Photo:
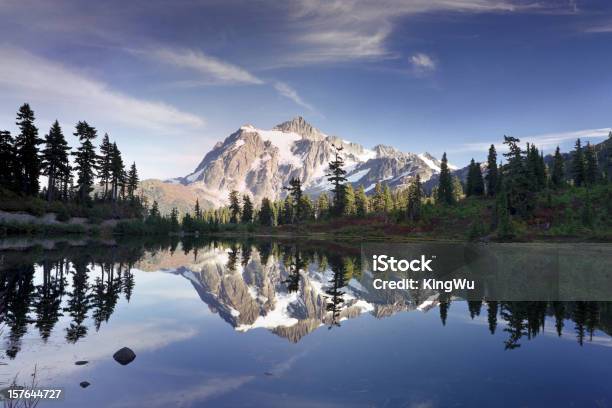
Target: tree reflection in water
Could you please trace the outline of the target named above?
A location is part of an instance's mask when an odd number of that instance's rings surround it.
[[[304,290],[303,285],[309,274],[318,274],[323,282],[322,309],[317,318],[330,329],[339,326],[342,319],[355,317],[362,312],[350,307],[357,301],[366,301],[376,309],[371,313],[378,317],[385,317],[401,311],[420,308],[425,298],[432,299],[431,294],[409,293],[405,299],[399,299],[397,293],[374,293],[364,300],[362,292],[351,290],[351,286],[368,287],[368,276],[362,276],[358,247],[330,248],[329,243],[305,243],[264,240],[249,241],[196,239],[187,237],[180,240],[175,238],[159,241],[140,241],[113,246],[61,247],[47,251],[35,249],[2,253],[3,261],[0,265],[0,317],[6,328],[3,334],[5,355],[12,360],[19,353],[24,335],[30,330],[36,330],[44,343],[49,339],[62,316],[69,317],[63,334],[66,342],[75,343],[86,336],[91,329],[98,331],[110,320],[121,298],[129,302],[137,286],[132,266],[144,258],[174,256],[180,244],[180,253],[188,255],[194,262],[214,248],[221,248],[227,255],[224,274],[242,274],[242,280],[256,286],[262,286],[264,270],[274,264],[283,271],[280,282],[286,293],[301,295]],[[497,335],[502,326],[504,349],[509,350],[519,349],[522,341],[529,340],[544,332],[547,318],[554,321],[554,331],[558,336],[567,335],[566,326],[571,321],[578,345],[592,340],[596,329],[611,334],[612,322],[612,308],[610,303],[594,302],[514,302],[488,301],[484,299],[467,301],[467,312],[471,319],[482,319],[491,335]],[[440,291],[434,296],[442,325],[447,325],[451,304],[460,300]],[[394,308],[401,301],[406,301],[404,308]]]

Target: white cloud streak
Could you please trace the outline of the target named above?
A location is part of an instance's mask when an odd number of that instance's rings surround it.
[[[448,0],[387,0],[383,2],[379,0],[300,0],[295,5],[290,15],[299,32],[294,39],[299,46],[300,50],[279,63],[279,65],[296,65],[339,62],[360,59],[398,58],[396,54],[387,48],[386,40],[393,31],[395,20],[408,16],[433,12],[478,13],[532,11],[542,8],[539,3],[519,4],[511,0],[464,0],[460,1]]]
[[[298,105],[307,109],[311,111],[315,111],[314,107],[303,100],[298,94],[295,89],[294,89],[287,84],[283,82],[275,82],[273,86],[280,95],[287,98],[291,100]]]
[[[176,83],[181,86],[198,86],[216,84],[235,84],[258,85],[269,84],[282,96],[289,99],[300,106],[314,112],[315,110],[312,105],[303,100],[296,90],[287,84],[279,81],[267,82],[259,78],[247,70],[225,61],[218,58],[207,55],[198,50],[184,49],[177,51],[166,48],[159,48],[152,51],[137,51],[162,63],[192,70],[203,76],[203,79],[193,79]]]
[[[146,54],[164,63],[179,67],[193,70],[203,75],[207,79],[211,79],[223,83],[229,83],[259,85],[265,82],[243,68],[221,60],[215,57],[207,55],[199,51],[188,49],[176,50],[172,50],[168,48],[158,48]]]
[[[112,89],[105,83],[88,77],[57,63],[14,48],[0,47],[0,82],[4,96],[9,95],[22,101],[37,102],[62,106],[66,110],[77,113],[90,121],[92,117],[103,117],[114,122],[144,128],[161,130],[181,126],[196,128],[204,125],[204,120],[198,116],[180,110],[163,102],[153,102],[136,98]]]

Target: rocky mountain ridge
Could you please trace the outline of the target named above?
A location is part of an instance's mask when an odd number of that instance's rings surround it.
[[[165,202],[160,204],[163,210],[166,202],[173,197],[164,197],[163,191],[171,189],[185,191],[182,195],[196,197],[206,206],[218,206],[226,204],[229,192],[235,190],[252,196],[257,203],[264,197],[275,199],[282,198],[286,193],[283,189],[294,176],[301,179],[306,193],[315,196],[331,188],[326,176],[328,164],[334,157],[336,147],[343,149],[340,153],[345,162],[348,181],[356,188],[363,186],[368,193],[372,192],[377,182],[386,182],[392,188],[404,188],[418,173],[424,182],[439,172],[440,162],[429,153],[418,154],[400,151],[393,147],[380,144],[370,149],[337,136],[327,135],[307,122],[300,116],[267,130],[258,129],[252,125],[244,125],[225,139],[217,143],[204,157],[191,174],[164,182],[175,187],[149,181],[146,185],[145,195]],[[179,202],[172,205],[180,207]]]

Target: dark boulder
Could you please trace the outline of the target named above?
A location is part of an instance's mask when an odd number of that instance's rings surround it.
[[[84,381],[79,384],[82,388],[87,388],[90,384],[89,382],[85,381]]]
[[[115,361],[122,365],[126,365],[132,362],[136,357],[135,353],[129,348],[127,347],[123,347],[114,354],[113,357]]]

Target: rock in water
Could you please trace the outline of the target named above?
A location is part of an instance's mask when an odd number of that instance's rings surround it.
[[[87,388],[90,384],[89,382],[85,381],[84,381],[80,383],[80,386],[83,388]]]
[[[122,365],[126,365],[132,362],[136,357],[135,353],[129,348],[127,347],[123,347],[114,354],[113,357],[115,361]]]
[[[88,364],[88,361],[80,360],[81,361],[77,361],[76,360],[75,365],[81,366],[79,365],[84,365]]]

